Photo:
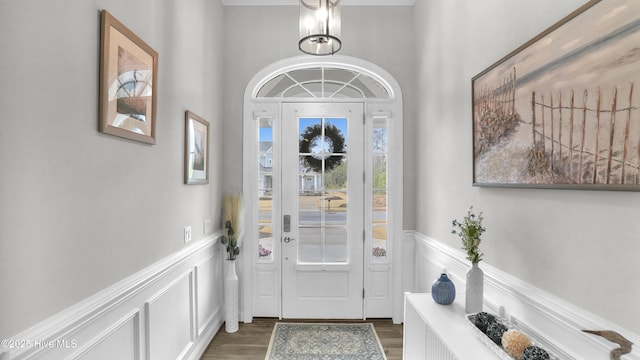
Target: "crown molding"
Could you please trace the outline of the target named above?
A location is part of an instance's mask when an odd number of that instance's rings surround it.
[[[299,5],[299,0],[221,0],[223,5],[228,6],[261,6],[284,5]],[[346,6],[412,6],[415,4],[415,0],[342,0],[342,4]]]

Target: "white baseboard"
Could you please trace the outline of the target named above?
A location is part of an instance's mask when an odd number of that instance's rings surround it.
[[[616,345],[602,338],[582,332],[583,329],[612,330],[619,332],[634,343],[640,345],[640,337],[633,333],[584,310],[483,262],[481,266],[485,275],[485,310],[495,313],[502,313],[529,334],[542,340],[542,344],[554,351],[563,359],[607,359],[610,350],[615,349]],[[407,235],[413,235],[415,242],[415,273],[414,292],[429,292],[431,284],[439,275],[444,267],[456,285],[459,291],[463,291],[467,271],[470,265],[463,252],[452,248],[432,238],[417,232],[407,232]],[[640,360],[640,352],[634,349],[632,353],[622,356],[626,360]]]
[[[223,297],[222,250],[217,241],[218,236],[214,234],[156,263],[13,337],[0,355],[0,360],[58,359],[111,359],[126,360],[199,359],[223,322]]]

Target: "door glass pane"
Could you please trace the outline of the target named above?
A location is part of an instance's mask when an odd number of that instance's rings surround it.
[[[372,260],[376,262],[382,262],[387,261],[387,216],[387,193],[383,190],[378,190],[373,192],[373,210],[372,208],[373,215],[372,232],[373,236],[372,247]]]
[[[325,262],[346,262],[348,259],[348,248],[347,231],[346,227],[326,227],[325,232]]]
[[[298,235],[299,240],[298,249],[298,262],[315,263],[319,263],[323,262],[324,255],[323,252],[323,236],[321,227],[300,227]]]
[[[259,118],[258,141],[258,187],[258,233],[258,257],[259,261],[273,261],[273,160],[273,118],[269,117]]]
[[[387,161],[388,157],[387,130],[387,118],[375,118],[373,122],[372,143],[372,162],[373,184],[372,203],[373,207],[372,211],[373,217],[372,230],[372,247],[371,251],[372,261],[377,262],[384,262],[388,261],[387,212]]]
[[[347,162],[345,156],[334,156],[334,158],[339,159],[336,166],[330,170],[325,167],[324,179],[325,185],[324,193],[322,199],[322,207],[325,213],[325,219],[327,224],[334,225],[347,225],[347,207],[348,203],[347,190]]]
[[[344,262],[348,261],[347,217],[347,167],[346,154],[348,139],[346,118],[299,118],[299,141],[298,204],[299,234],[298,261],[304,262],[328,263],[326,262]]]
[[[373,153],[373,187],[376,189],[386,189],[387,181],[387,177],[386,173],[387,169],[387,166],[386,162],[387,158],[386,154],[377,154]]]
[[[308,172],[307,169],[301,166],[302,171],[299,173],[298,180],[299,193],[298,200],[299,222],[300,226],[320,226],[322,223],[322,199],[321,174],[314,172]],[[300,162],[304,164],[306,158],[311,156],[300,156]]]
[[[325,135],[330,139],[329,141],[333,144],[333,148],[330,150],[335,154],[341,154],[346,153],[348,142],[348,136],[347,129],[348,119],[344,118],[326,118],[325,121]]]

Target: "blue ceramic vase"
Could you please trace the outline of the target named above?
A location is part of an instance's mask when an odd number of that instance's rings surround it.
[[[433,283],[431,291],[433,299],[436,303],[444,305],[449,305],[454,301],[456,294],[455,286],[453,282],[447,276],[446,272],[443,272],[439,278]]]

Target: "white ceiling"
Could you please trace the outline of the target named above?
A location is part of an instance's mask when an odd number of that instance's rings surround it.
[[[353,6],[413,6],[416,0],[342,0],[342,4],[346,6],[352,5]],[[268,5],[298,5],[300,0],[221,0],[224,5],[231,6],[245,6]]]

